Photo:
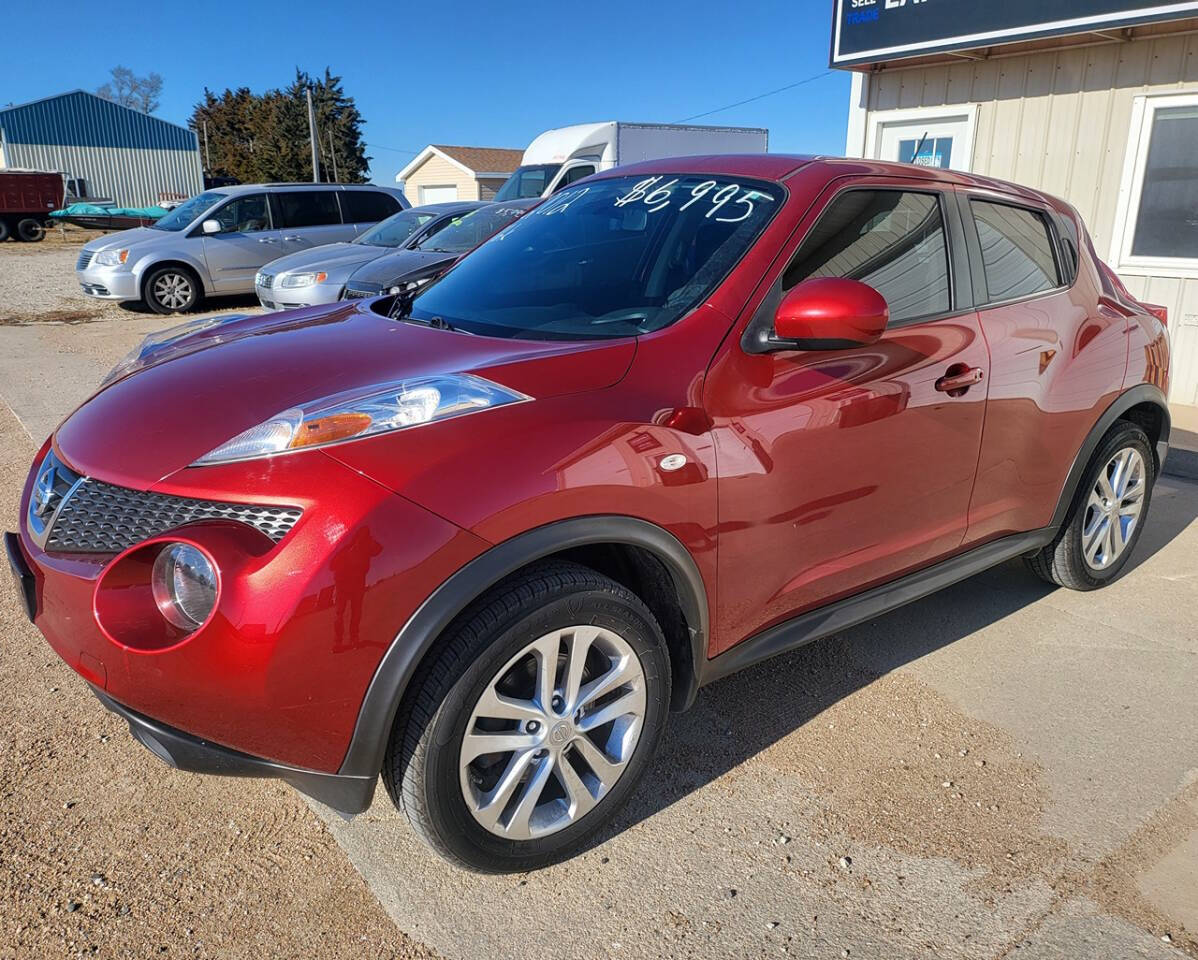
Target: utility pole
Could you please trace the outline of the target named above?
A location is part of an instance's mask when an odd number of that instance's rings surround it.
[[[313,183],[320,183],[319,169],[318,148],[318,143],[314,111],[311,89],[310,87],[306,90],[307,98],[308,115],[310,131],[311,152],[313,175]]]
[[[330,146],[330,155],[333,168],[333,182],[339,182],[334,143],[334,134],[332,129],[330,128],[329,132]]]

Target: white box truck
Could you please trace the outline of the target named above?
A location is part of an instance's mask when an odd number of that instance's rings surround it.
[[[768,148],[768,130],[761,128],[632,123],[611,121],[575,125],[548,130],[535,138],[524,153],[521,165],[504,184],[493,198],[499,201],[547,196],[579,179],[615,166],[664,157],[740,153],[765,153]]]

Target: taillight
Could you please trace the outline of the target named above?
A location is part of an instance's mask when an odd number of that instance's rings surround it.
[[[1141,305],[1157,318],[1163,325],[1167,327],[1168,319],[1168,311],[1166,306],[1154,304],[1144,303]]]

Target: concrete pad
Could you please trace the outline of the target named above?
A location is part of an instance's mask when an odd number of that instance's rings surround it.
[[[1018,944],[1019,950],[1011,955],[1022,960],[1045,960],[1061,958],[1084,958],[1088,960],[1182,960],[1184,954],[1169,943],[1119,919],[1100,913],[1093,903],[1084,899],[1069,902]]]

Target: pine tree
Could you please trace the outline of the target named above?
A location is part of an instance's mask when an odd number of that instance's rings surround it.
[[[207,121],[208,155],[206,174],[214,176],[232,176],[243,182],[312,181],[312,168],[306,95],[311,89],[316,117],[322,181],[332,181],[335,160],[337,179],[346,183],[365,182],[369,166],[362,137],[363,120],[352,98],[345,95],[340,78],[326,68],[323,79],[315,80],[297,68],[295,78],[287,87],[254,94],[248,88],[228,89],[218,96],[205,88],[203,100],[194,107],[191,125],[198,135],[204,151],[204,125]]]

